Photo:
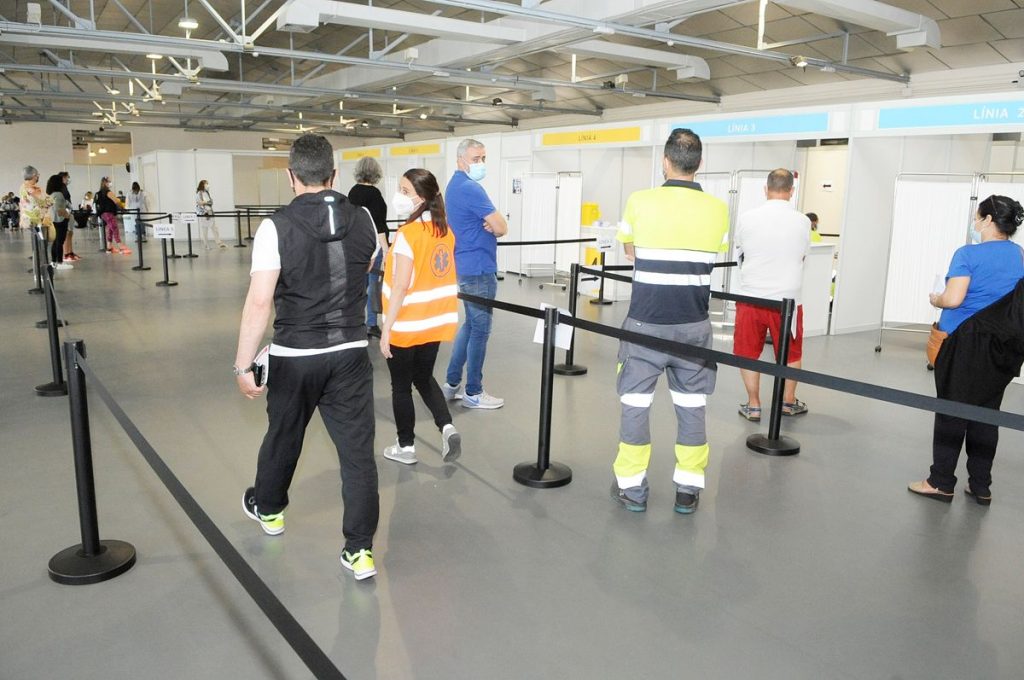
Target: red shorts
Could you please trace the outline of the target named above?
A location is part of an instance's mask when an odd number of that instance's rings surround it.
[[[781,311],[737,302],[736,307],[734,342],[734,355],[754,359],[760,358],[765,342],[767,330],[771,332],[776,359],[778,358],[781,316]],[[796,335],[790,342],[788,359],[790,363],[801,360],[802,354],[803,322],[802,305],[797,305],[796,320]]]

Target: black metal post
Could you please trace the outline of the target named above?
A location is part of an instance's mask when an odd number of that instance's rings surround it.
[[[241,211],[237,209],[235,210],[236,222],[236,230],[237,242],[234,248],[244,248],[248,246],[242,242],[241,227]]]
[[[147,271],[151,270],[151,267],[145,266],[143,259],[143,245],[141,216],[139,218],[139,211],[136,209],[136,217],[135,228],[137,239],[138,265],[131,268],[134,271]]]
[[[78,356],[85,356],[84,341],[78,340],[64,342],[65,362],[68,368],[69,404],[82,542],[61,551],[50,559],[48,569],[50,578],[57,583],[72,585],[85,585],[109,580],[130,569],[136,561],[136,552],[132,545],[123,541],[99,539],[87,398],[84,373],[79,365]]]
[[[163,270],[164,276],[163,280],[156,283],[155,286],[168,287],[177,286],[178,282],[169,280],[168,262],[167,239],[160,239],[161,243]]]
[[[191,226],[192,222],[186,222],[187,235],[188,253],[182,257],[187,258],[196,258],[199,256],[193,253],[192,235]],[[174,218],[169,217],[170,221]]]
[[[48,397],[68,395],[68,389],[64,380],[61,362],[55,297],[52,279],[45,277],[46,292],[45,296],[52,375],[52,382],[35,387],[36,395]]]
[[[780,375],[774,378],[772,400],[769,418],[769,432],[767,436],[758,433],[747,437],[747,447],[762,454],[777,456],[786,456],[798,454],[801,446],[798,441],[780,434],[785,384],[785,380]],[[779,338],[772,338],[778,348],[776,364],[780,366],[786,366],[788,362],[790,339],[790,333],[795,315],[796,305],[794,299],[784,298],[782,308]]]
[[[246,224],[247,236],[245,240],[250,241],[254,240],[251,230],[251,218],[250,207],[246,207]]]
[[[550,446],[554,356],[555,352],[555,339],[558,320],[558,308],[550,307],[545,309],[541,385],[539,429],[538,440],[538,457],[536,462],[526,462],[515,465],[513,475],[514,479],[521,484],[535,488],[553,488],[570,484],[572,477],[572,471],[567,465],[550,462]]]
[[[573,376],[584,375],[588,371],[587,367],[580,365],[574,364],[574,349],[576,334],[573,333],[569,348],[566,352],[564,363],[555,365],[553,369],[554,373],[560,375]],[[580,265],[577,263],[572,263],[570,268],[569,291],[569,308],[570,314],[574,319],[577,315],[578,301],[578,286]]]
[[[176,254],[175,242],[176,238],[170,238],[170,254],[166,255],[170,259],[181,259],[183,256]],[[173,224],[173,221],[170,223]]]
[[[601,275],[599,283],[599,293],[597,298],[590,300],[590,304],[599,305],[610,305],[613,301],[604,298],[604,292],[605,278]],[[600,251],[600,260],[599,262],[602,273],[604,272],[605,262],[605,251]]]
[[[48,303],[48,299],[52,299],[54,295],[52,286],[54,275],[54,271],[52,267],[46,266],[39,273],[40,280],[50,283],[49,293],[44,296],[44,312],[48,315],[44,319],[36,322],[36,328],[43,329],[49,328],[51,324],[49,317]],[[53,317],[58,319],[56,323],[58,327],[68,326],[68,321],[57,318],[56,311]]]
[[[43,257],[40,253],[41,234],[38,227],[31,227],[32,259],[33,260],[32,269],[34,278],[35,286],[26,292],[30,294],[43,294],[42,275],[42,261]]]

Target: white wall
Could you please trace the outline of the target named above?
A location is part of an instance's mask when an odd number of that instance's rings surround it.
[[[32,165],[38,170],[43,184],[50,175],[64,170],[66,166],[73,163],[73,156],[70,126],[61,124],[43,123],[20,123],[16,125],[0,125],[0,147],[3,151],[3,161],[0,165],[0,193],[11,191],[17,193],[23,181],[22,170],[25,165]],[[84,193],[85,189],[74,183],[74,191]]]

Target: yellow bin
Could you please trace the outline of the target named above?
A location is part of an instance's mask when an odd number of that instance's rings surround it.
[[[590,226],[596,221],[600,219],[600,211],[598,203],[583,203],[581,210],[581,225],[586,226]]]

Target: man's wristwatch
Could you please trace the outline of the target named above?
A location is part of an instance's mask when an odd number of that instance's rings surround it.
[[[243,368],[239,368],[233,365],[233,372],[235,376],[241,376],[253,371],[252,365]]]

